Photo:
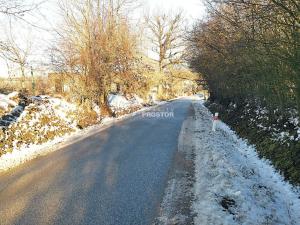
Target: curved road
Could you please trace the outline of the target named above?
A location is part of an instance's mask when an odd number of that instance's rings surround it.
[[[178,100],[152,110],[156,111],[174,111],[174,118],[148,118],[141,113],[132,118],[117,122],[110,127],[69,146],[61,150],[39,158],[25,164],[9,172],[0,175],[0,224],[40,225],[52,224],[63,225],[74,225],[78,224],[87,225],[93,224],[98,225],[148,225],[152,223],[158,212],[158,208],[162,199],[172,161],[177,149],[177,142],[182,124],[189,112],[190,100]]]

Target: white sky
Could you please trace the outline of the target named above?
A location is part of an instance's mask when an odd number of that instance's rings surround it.
[[[171,10],[182,9],[185,13],[188,19],[190,20],[194,20],[203,17],[205,12],[205,9],[203,5],[203,1],[201,0],[144,0],[145,4],[151,8],[155,8],[154,9],[158,8],[162,10],[167,10],[165,11]]]
[[[19,22],[14,25],[13,33],[17,40],[20,46],[25,45],[26,41],[24,39],[27,37],[32,37],[34,41],[32,45],[33,57],[36,64],[41,64],[47,57],[47,48],[51,42],[52,36],[50,31],[51,27],[55,27],[55,23],[57,22],[58,18],[56,9],[58,0],[47,0],[40,8],[40,13],[34,13],[34,15],[28,15],[27,18],[31,23],[37,26],[44,28],[45,30],[35,28],[23,23]],[[186,16],[188,24],[192,24],[196,19],[202,18],[205,14],[205,9],[202,3],[202,0],[140,0],[142,3],[142,9],[136,11],[137,17],[142,16],[146,12],[157,9],[168,12],[171,11],[183,10],[185,16]],[[4,34],[9,30],[4,28],[8,23],[6,19],[3,19],[3,16],[0,15],[0,40],[6,39]],[[6,63],[0,58],[0,76],[6,76],[8,75]],[[28,1],[41,2],[41,0],[26,0]]]

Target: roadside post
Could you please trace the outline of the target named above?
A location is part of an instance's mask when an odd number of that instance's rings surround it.
[[[216,128],[219,118],[218,119],[219,114],[217,111],[213,117],[213,122],[212,131],[215,132],[216,130]]]

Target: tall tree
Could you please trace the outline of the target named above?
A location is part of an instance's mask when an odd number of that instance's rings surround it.
[[[54,49],[52,57],[53,63],[59,71],[67,75],[71,75],[77,82],[73,82],[74,86],[73,90],[77,97],[83,99],[91,101],[99,101],[104,105],[106,101],[106,96],[110,91],[112,80],[119,76],[124,81],[131,81],[132,72],[132,68],[135,58],[135,38],[130,29],[127,17],[124,8],[133,1],[91,0],[65,0],[60,5],[62,15],[64,21],[59,31],[59,41],[57,45]]]
[[[15,67],[17,67],[20,72],[21,78],[21,86],[23,90],[25,89],[25,85],[26,71],[29,67],[29,62],[30,58],[32,55],[32,45],[33,41],[32,37],[23,37],[21,42],[16,40],[18,39],[13,35],[11,28],[7,35],[5,42],[0,52],[0,57],[7,61],[9,64],[9,62]]]
[[[181,64],[182,60],[182,54],[184,45],[183,42],[183,22],[184,20],[182,11],[174,14],[170,13],[169,14],[161,13],[155,13],[152,15],[146,16],[145,18],[147,26],[150,31],[150,38],[152,46],[153,51],[157,54],[158,58],[158,64],[160,72],[161,72],[166,68],[171,65]]]

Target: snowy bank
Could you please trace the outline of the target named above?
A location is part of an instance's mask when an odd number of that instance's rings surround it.
[[[285,109],[271,108],[268,104],[255,99],[245,99],[244,103],[236,103],[224,104],[209,102],[206,104],[212,112],[219,112],[223,121],[224,121],[232,127],[240,137],[247,139],[248,142],[256,146],[256,149],[260,157],[263,157],[271,161],[275,168],[281,172],[285,178],[289,180],[292,183],[300,186],[300,165],[299,161],[300,149],[300,122],[299,112],[294,108],[283,108]]]
[[[1,117],[4,113],[8,113],[11,110],[18,105],[17,98],[18,100],[18,92],[13,92],[7,95],[3,94],[0,94],[0,115]]]
[[[53,98],[49,98],[48,96],[41,96],[43,97],[34,98],[35,101],[41,101],[44,99],[48,99],[52,107],[55,106],[53,110],[57,114],[64,118],[64,122],[68,122],[71,126],[73,128],[72,132],[67,132],[66,134],[57,136],[50,140],[44,143],[35,143],[23,145],[19,147],[14,148],[9,152],[0,156],[0,173],[6,171],[26,162],[31,160],[40,156],[46,155],[51,152],[59,150],[65,146],[75,143],[108,127],[115,122],[133,117],[142,112],[154,108],[168,102],[161,102],[157,105],[152,107],[145,107],[141,109],[130,114],[124,115],[117,118],[107,117],[102,119],[101,124],[94,125],[81,130],[77,129],[73,119],[73,118],[68,115],[69,110],[74,109],[74,105],[67,105],[70,104],[62,100]],[[47,107],[43,103],[41,107]],[[51,127],[50,130],[52,130],[55,128]],[[31,122],[33,123],[37,121],[35,120]],[[25,116],[26,112],[22,115]],[[33,116],[35,118],[38,116]]]
[[[195,119],[195,151],[196,157],[195,161],[196,167],[195,200],[193,207],[196,214],[195,221],[195,225],[236,225],[240,224],[247,225],[269,224],[288,225],[300,225],[300,206],[299,193],[289,184],[284,181],[282,176],[266,161],[259,159],[255,149],[237,136],[228,126],[221,122],[218,125],[217,132],[212,132],[212,115],[201,103],[195,103],[194,106],[196,112]]]
[[[108,97],[108,105],[114,114],[119,115],[129,113],[143,107],[143,100],[139,97],[135,95],[130,99],[128,99],[121,95],[110,94]]]

